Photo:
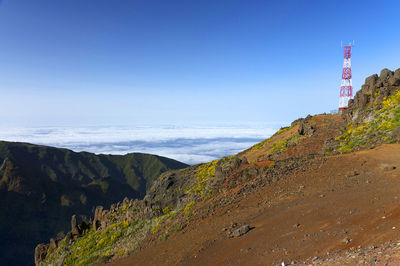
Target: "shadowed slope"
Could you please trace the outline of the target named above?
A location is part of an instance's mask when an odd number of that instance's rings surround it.
[[[141,198],[145,195],[146,187],[164,171],[185,167],[185,164],[166,158],[153,155],[135,153],[122,156],[112,155],[97,155],[84,152],[78,153],[65,149],[60,149],[23,143],[13,143],[0,141],[0,211],[2,218],[0,222],[0,237],[2,241],[0,245],[0,264],[19,265],[33,264],[33,249],[38,242],[45,241],[59,232],[69,230],[71,215],[91,215],[94,207],[98,205],[108,206],[112,203],[120,201],[125,197],[134,198]]]

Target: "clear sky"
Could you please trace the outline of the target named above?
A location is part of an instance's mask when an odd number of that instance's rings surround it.
[[[202,123],[207,124],[252,122],[256,123],[289,122],[301,116],[325,112],[337,108],[343,55],[340,41],[356,40],[352,59],[354,88],[358,90],[366,77],[386,67],[393,70],[400,67],[400,1],[320,1],[282,0],[270,1],[242,0],[143,0],[139,1],[119,0],[0,0],[0,114],[1,124],[18,123],[22,125],[94,125],[172,123]]]

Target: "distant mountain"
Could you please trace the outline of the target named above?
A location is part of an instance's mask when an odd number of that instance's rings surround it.
[[[115,202],[120,201],[125,197],[132,198],[141,198],[145,195],[146,190],[161,173],[171,169],[180,169],[188,165],[168,158],[148,154],[134,153],[123,155],[100,155],[84,152],[77,153],[70,150],[22,143],[16,143],[0,141],[0,240],[0,265],[26,265],[33,264],[33,251],[36,244],[48,239],[59,232],[66,231],[70,228],[70,222],[72,214],[81,215],[90,215],[95,206],[99,205],[108,206]]]

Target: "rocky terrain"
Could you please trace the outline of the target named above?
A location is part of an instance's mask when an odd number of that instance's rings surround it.
[[[68,150],[22,143],[1,142],[0,143],[0,211],[1,215],[0,226],[0,265],[33,265],[33,250],[37,243],[44,241],[52,236],[70,229],[70,223],[71,215],[76,214],[79,220],[92,215],[93,206],[102,205],[108,208],[114,202],[121,201],[124,197],[137,198],[143,198],[147,187],[163,172],[170,169],[179,169],[188,165],[170,159],[146,154],[128,154],[124,156],[98,155],[87,153],[76,153]],[[57,237],[63,237],[62,233]]]
[[[78,221],[74,215],[71,221],[71,231],[63,238],[52,238],[48,244],[40,244],[35,249],[35,261],[37,265],[59,264],[72,265],[102,264],[119,265],[261,265],[295,264],[348,265],[388,261],[396,262],[397,244],[400,237],[400,117],[400,68],[394,72],[384,69],[379,76],[375,75],[369,77],[343,115],[323,114],[296,120],[288,127],[281,129],[271,137],[238,154],[207,163],[162,173],[149,189],[143,200],[131,200],[127,198],[107,209],[99,205],[90,221]]]

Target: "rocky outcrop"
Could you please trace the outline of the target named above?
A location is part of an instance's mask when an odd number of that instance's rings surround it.
[[[311,124],[311,122],[312,116],[308,115],[305,119],[301,119],[296,121],[299,123],[299,127],[298,131],[299,135],[303,135],[312,136],[314,133],[316,129],[314,125]]]
[[[59,241],[64,239],[67,245],[71,245],[75,241],[91,228],[96,231],[105,231],[110,225],[122,222],[131,222],[146,219],[160,215],[160,211],[154,211],[153,209],[146,207],[143,200],[131,199],[125,198],[122,202],[114,203],[108,210],[101,206],[96,207],[94,216],[92,220],[90,220],[83,216],[72,215],[71,220],[71,229],[65,236],[61,235],[60,238],[55,239],[51,238],[48,244],[40,243],[35,249],[35,265],[48,265],[48,262],[45,261],[47,254],[51,252],[59,247]],[[62,261],[63,258],[58,258]]]
[[[48,251],[49,245],[47,244],[40,244],[35,248],[34,257],[36,266],[37,265],[39,265],[41,261],[45,259]]]
[[[370,76],[365,79],[365,83],[361,86],[361,90],[358,91],[353,99],[349,101],[348,105],[348,109],[344,111],[344,116],[347,121],[351,121],[357,123],[361,123],[371,121],[374,117],[374,111],[380,109],[382,105],[383,100],[391,95],[400,89],[400,67],[399,69],[392,71],[388,69],[383,69],[380,74],[381,75],[374,74]]]
[[[93,222],[93,229],[96,230],[100,228],[103,221],[103,206],[97,206],[95,210],[95,212]]]

